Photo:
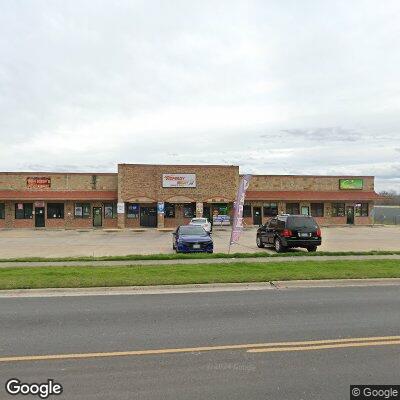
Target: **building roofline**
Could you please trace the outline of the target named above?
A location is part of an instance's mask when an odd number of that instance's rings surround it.
[[[33,175],[31,174],[40,175],[48,174],[53,175],[93,175],[112,176],[117,176],[118,174],[117,172],[113,173],[101,172],[62,172],[40,171],[0,171],[0,175]]]
[[[313,178],[311,177],[322,178],[320,177],[327,178],[375,178],[375,176],[365,175],[315,175],[295,174],[289,174],[291,175],[285,174],[250,174],[254,177],[308,177]],[[240,176],[243,176],[247,174],[241,173],[240,172]]]
[[[118,166],[129,166],[150,167],[200,167],[204,168],[211,167],[215,167],[222,168],[220,167],[231,168],[233,167],[238,168],[240,167],[238,165],[208,164],[151,164],[123,163],[119,163]]]

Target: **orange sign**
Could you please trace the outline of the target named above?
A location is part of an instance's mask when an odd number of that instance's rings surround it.
[[[27,185],[27,188],[50,188],[51,186],[51,178],[47,177],[28,177],[26,181]]]

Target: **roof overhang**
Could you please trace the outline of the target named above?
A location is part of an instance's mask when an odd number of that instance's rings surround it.
[[[377,193],[368,191],[358,190],[360,191],[246,191],[246,200],[266,200],[305,201],[373,201],[381,198]]]
[[[36,191],[28,191],[4,190],[0,192],[0,200],[14,200],[18,201],[27,200],[55,200],[59,201],[76,200],[101,200],[116,201],[118,198],[118,193],[115,191],[52,191],[48,190]]]

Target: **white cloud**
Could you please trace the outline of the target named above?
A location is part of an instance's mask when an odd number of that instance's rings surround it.
[[[125,0],[114,3],[90,0],[63,2],[41,0],[33,2],[5,2],[0,18],[0,170],[31,169],[116,170],[116,162],[238,163],[242,170],[257,173],[367,174],[377,176],[377,188],[400,190],[398,143],[400,139],[400,51],[400,4],[396,1],[317,2],[306,0],[299,7],[298,2],[262,1],[131,1]]]

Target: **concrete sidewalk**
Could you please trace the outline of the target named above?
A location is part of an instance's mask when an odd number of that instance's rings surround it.
[[[63,267],[74,266],[106,267],[123,266],[150,266],[159,265],[196,264],[224,264],[236,262],[245,263],[264,263],[287,262],[324,261],[347,260],[400,260],[400,255],[374,255],[330,256],[305,256],[281,257],[267,257],[245,258],[221,258],[199,259],[154,260],[110,261],[66,261],[26,262],[0,262],[0,268],[40,267],[53,266]]]

